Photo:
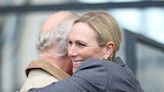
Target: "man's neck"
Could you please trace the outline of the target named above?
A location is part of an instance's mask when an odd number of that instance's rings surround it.
[[[56,57],[48,56],[43,56],[41,57],[40,58],[40,59],[50,63],[55,66],[59,68],[63,65],[62,62],[63,58]]]

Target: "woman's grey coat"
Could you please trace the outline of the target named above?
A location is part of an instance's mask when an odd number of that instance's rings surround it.
[[[137,79],[136,78],[136,77],[132,72],[127,66],[127,65],[123,63],[121,59],[118,57],[111,61],[104,61],[92,58],[88,59],[81,65],[80,69],[75,72],[73,76],[64,80],[54,83],[46,87],[37,89],[32,89],[28,92],[143,92]]]

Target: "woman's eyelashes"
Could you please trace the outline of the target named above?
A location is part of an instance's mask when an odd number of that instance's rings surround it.
[[[68,45],[71,46],[72,45],[72,41],[68,41]]]
[[[87,46],[85,43],[78,41],[77,40],[76,44],[81,47],[83,47]]]
[[[70,41],[68,42],[69,46],[76,45],[80,47],[83,47],[88,46],[83,42],[79,41],[75,41],[75,42]]]

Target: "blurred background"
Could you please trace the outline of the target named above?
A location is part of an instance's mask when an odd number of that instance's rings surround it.
[[[98,10],[104,10],[112,14],[119,24],[123,35],[123,40],[120,51],[118,53],[126,62],[129,66],[135,73],[140,82],[143,89],[147,92],[164,92],[164,71],[164,53],[164,0],[157,1],[159,0],[0,0],[0,92],[14,92],[18,91],[21,87],[26,77],[24,71],[30,61],[37,58],[35,46],[37,40],[38,32],[44,21],[48,16],[56,11],[63,10],[69,10],[74,12],[80,15],[87,11]]]

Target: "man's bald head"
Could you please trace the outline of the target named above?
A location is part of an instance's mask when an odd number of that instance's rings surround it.
[[[71,12],[67,11],[59,11],[61,12],[57,12],[48,17],[48,18],[43,25],[40,31],[39,37],[39,41],[37,47],[38,51],[40,55],[44,52],[51,48],[53,46],[51,45],[56,46],[58,46],[56,47],[59,48],[54,50],[54,54],[56,54],[60,56],[61,56],[65,55],[66,51],[65,50],[67,41],[67,37],[69,33],[71,30],[72,26],[74,22],[78,17],[78,16]]]
[[[45,22],[41,30],[42,32],[46,32],[49,31],[47,32],[52,31],[56,31],[51,29],[54,29],[64,22],[65,21],[69,19],[75,19],[78,17],[76,15],[71,12],[67,11],[61,11],[56,13],[55,13],[49,16],[47,20]]]

